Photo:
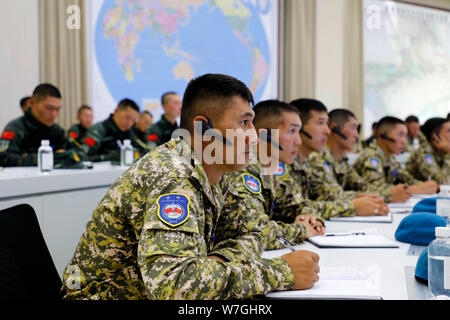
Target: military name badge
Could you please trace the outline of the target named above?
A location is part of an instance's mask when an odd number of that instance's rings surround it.
[[[328,174],[331,174],[331,170],[328,163],[324,161],[323,164],[324,167]]]
[[[186,196],[182,194],[172,193],[161,195],[157,200],[158,212],[158,216],[161,221],[169,226],[174,228],[179,226],[183,224],[188,220],[189,216],[189,209],[190,199]]]
[[[278,168],[277,169],[274,174],[275,176],[279,176],[280,177],[285,175],[286,173],[286,168],[285,163],[279,162]]]
[[[432,165],[433,163],[433,157],[430,155],[426,155],[424,158],[425,162],[429,165]]]
[[[371,158],[370,161],[370,165],[374,168],[378,168],[380,164],[380,161],[379,160],[375,158]]]
[[[261,189],[261,184],[258,178],[250,174],[242,174],[242,178],[244,187],[252,193],[255,194],[260,194],[262,190]]]

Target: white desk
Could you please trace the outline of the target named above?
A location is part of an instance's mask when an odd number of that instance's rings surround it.
[[[0,171],[0,210],[21,204],[28,204],[33,207],[37,215],[42,232],[59,274],[62,276],[63,271],[73,254],[88,220],[91,216],[93,211],[104,195],[109,187],[120,175],[124,170],[118,166],[112,166],[108,163],[95,164],[94,169],[72,170],[55,170],[48,174],[41,174],[37,168],[6,168]]]
[[[393,214],[393,223],[368,223],[346,222],[326,222],[327,232],[354,231],[366,229],[377,229],[379,233],[394,241],[398,244],[399,248],[361,249],[321,249],[308,242],[295,246],[299,250],[308,250],[317,253],[320,257],[319,266],[323,268],[351,268],[360,274],[366,275],[369,281],[385,300],[396,300],[419,299],[424,297],[424,295],[416,294],[422,285],[414,280],[414,272],[411,272],[416,266],[418,255],[408,255],[411,244],[400,242],[395,240],[395,232],[401,220],[409,214]],[[281,250],[267,251],[262,256],[266,258],[270,258],[289,253],[286,248]],[[423,199],[418,197],[410,199],[410,202],[418,202]]]

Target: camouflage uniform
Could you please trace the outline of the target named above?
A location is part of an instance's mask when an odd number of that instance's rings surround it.
[[[220,241],[236,238],[247,239],[247,245],[260,254],[265,250],[284,248],[275,238],[279,235],[283,236],[291,242],[298,243],[307,237],[305,225],[280,222],[272,219],[275,213],[280,214],[286,211],[295,216],[305,214],[305,201],[301,196],[297,197],[298,201],[292,201],[292,196],[286,193],[291,192],[281,187],[274,175],[262,175],[262,166],[258,160],[257,164],[250,165],[244,170],[225,174],[221,183],[224,193],[225,203],[215,236]],[[247,185],[249,177],[255,185],[256,191]]]
[[[163,115],[160,120],[149,128],[149,134],[154,136],[153,140],[157,140],[156,141],[157,146],[161,145],[167,142],[171,139],[172,134],[178,127],[177,123],[173,124],[172,124],[166,119],[164,115]]]
[[[283,258],[261,259],[252,253],[241,253],[237,250],[230,250],[215,241],[214,235],[223,203],[223,194],[219,185],[211,186],[202,166],[196,165],[189,145],[179,138],[151,151],[122,175],[110,188],[94,212],[75,252],[64,273],[64,285],[65,299],[213,299],[246,298],[276,290],[285,290],[293,287],[295,280],[289,265]],[[225,258],[226,263],[206,258],[211,254]],[[175,213],[173,220],[166,214]]]
[[[42,140],[50,140],[50,145],[54,151],[54,167],[57,168],[81,168],[84,155],[82,152],[78,152],[70,148],[68,141],[65,136],[65,132],[59,125],[55,124],[49,127],[39,122],[33,115],[30,108],[23,115],[7,124],[1,136],[0,145],[0,166],[6,167],[23,166],[37,166],[37,153]],[[60,153],[55,153],[60,148],[67,151]]]
[[[450,154],[445,154],[437,150],[428,143],[427,144],[423,144],[416,150],[412,153],[406,164],[406,170],[417,179],[421,181],[433,180],[440,184],[450,184]]]
[[[382,150],[378,146],[375,141],[361,153],[353,166],[359,175],[362,176],[369,185],[369,192],[376,192],[382,195],[386,203],[390,203],[392,199],[389,191],[394,185],[402,183],[404,184],[413,185],[421,182],[417,180],[405,170],[401,168],[400,163],[395,159],[393,155],[389,156],[385,156]]]
[[[298,158],[290,168],[286,177],[287,183],[289,183],[291,190],[297,190],[295,193],[302,194],[304,198],[312,200],[310,204],[311,208],[314,209],[317,214],[324,219],[328,219],[332,217],[336,217],[343,216],[347,217],[356,215],[356,209],[351,200],[338,198],[331,201],[327,200],[320,200],[314,199],[314,197],[310,195],[310,190],[314,190],[312,179],[312,175],[314,170],[307,161],[303,162]]]
[[[131,140],[132,147],[136,148],[137,144],[132,130],[130,129],[126,131],[120,131],[114,122],[112,114],[110,117],[102,122],[97,123],[89,128],[86,137],[83,142],[83,149],[90,161],[96,162],[101,161],[111,161],[115,164],[120,163],[120,148],[118,140],[122,142],[127,139]],[[135,160],[140,158],[139,152],[135,149]]]

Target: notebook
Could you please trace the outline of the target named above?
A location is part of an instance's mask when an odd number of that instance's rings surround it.
[[[330,218],[330,221],[341,222],[354,222],[375,223],[392,223],[392,213],[387,214],[389,215],[381,216],[362,216],[342,217],[334,217]]]
[[[395,242],[388,239],[384,236],[380,234],[373,230],[368,231],[364,230],[359,231],[344,232],[328,233],[321,236],[317,236],[309,238],[306,240],[320,248],[397,248],[399,247]]]
[[[363,273],[359,273],[353,268],[321,268],[319,275],[319,280],[311,289],[273,292],[266,294],[266,298],[277,299],[335,299],[333,300],[349,299],[382,300],[382,297]]]

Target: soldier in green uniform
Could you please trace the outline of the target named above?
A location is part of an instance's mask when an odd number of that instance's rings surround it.
[[[414,178],[409,172],[401,168],[400,162],[396,161],[393,155],[401,153],[404,149],[406,142],[407,129],[403,121],[397,118],[387,116],[380,120],[377,127],[376,136],[376,141],[363,151],[356,161],[353,167],[368,183],[378,190],[384,189],[389,191],[387,202],[403,202],[409,199],[412,194],[432,194],[437,191],[438,186],[434,181],[429,181],[422,183]]]
[[[75,148],[82,150],[82,145],[85,138],[87,134],[88,129],[92,126],[94,117],[92,108],[87,105],[83,105],[78,109],[77,116],[78,124],[73,125],[68,131],[67,137],[69,141],[73,146]]]
[[[296,109],[288,104],[277,100],[267,100],[259,103],[254,107],[255,117],[253,122],[257,132],[262,129],[264,134],[259,135],[266,137],[267,130],[279,129],[279,142],[266,143],[267,139],[261,138],[257,148],[259,152],[266,150],[270,153],[279,146],[284,150],[278,150],[279,158],[275,154],[273,160],[280,164],[272,166],[269,162],[262,166],[260,158],[255,155],[254,164],[250,164],[243,170],[226,173],[221,183],[225,196],[225,203],[222,213],[223,218],[219,222],[216,232],[216,239],[220,242],[248,239],[255,239],[252,234],[264,235],[264,239],[252,243],[248,240],[248,245],[261,252],[265,249],[278,249],[284,247],[277,241],[276,236],[282,236],[292,243],[299,243],[306,238],[323,233],[323,222],[318,223],[313,210],[309,208],[309,201],[296,194],[292,194],[292,190],[287,189],[276,179],[285,176],[285,164],[292,164],[297,154],[297,145],[301,143],[298,133],[302,125]],[[288,214],[295,217],[293,223],[286,223],[271,219],[275,215],[284,216]],[[267,159],[273,159],[269,155]]]
[[[132,128],[139,116],[139,107],[135,102],[129,99],[123,99],[118,105],[114,113],[110,115],[108,119],[98,123],[89,128],[86,137],[83,142],[83,149],[87,155],[90,161],[96,162],[101,161],[111,161],[115,164],[120,163],[120,147],[124,140],[131,140],[131,143],[135,149],[137,146]],[[139,154],[136,150],[135,155],[135,159],[139,159]]]
[[[420,126],[419,119],[415,116],[411,115],[406,118],[405,123],[407,127],[407,143],[406,143],[404,151],[407,152],[411,153],[419,146],[418,135],[420,131]]]
[[[24,114],[27,111],[30,105],[31,99],[32,97],[27,96],[25,97],[20,100],[20,107]]]
[[[389,210],[383,200],[374,195],[363,194],[359,195],[352,191],[344,191],[337,181],[332,178],[332,170],[328,162],[332,159],[324,159],[322,153],[331,131],[328,126],[328,115],[326,106],[319,101],[312,99],[300,99],[290,102],[299,110],[303,125],[301,132],[302,143],[299,147],[299,153],[302,164],[300,166],[305,175],[306,185],[304,186],[308,191],[308,196],[310,200],[327,201],[339,201],[340,203],[335,212],[332,212],[333,216],[345,216],[364,215],[385,214]],[[323,179],[327,179],[332,184],[327,184]]]
[[[152,114],[148,111],[143,111],[140,116],[138,121],[132,128],[137,146],[136,146],[139,152],[141,157],[145,155],[149,151],[155,147],[156,147],[156,141],[154,141],[153,135],[149,134],[149,129],[153,122],[153,118]]]
[[[214,141],[205,141],[203,134],[194,131],[196,122],[214,128],[223,134],[228,129],[244,131],[246,137],[244,145],[237,144],[237,137],[231,146],[220,144],[224,158],[228,154],[248,154],[249,146],[256,135],[252,123],[253,113],[250,106],[253,102],[251,92],[241,81],[228,76],[208,74],[191,81],[185,92],[181,117],[181,126],[188,134],[188,138],[177,138],[164,145],[152,150],[118,179],[111,187],[94,212],[75,252],[64,273],[64,287],[65,299],[214,299],[247,298],[270,291],[311,287],[318,278],[318,254],[306,251],[298,251],[273,259],[261,259],[256,252],[241,252],[216,243],[214,235],[223,205],[223,194],[219,184],[225,172],[242,169],[246,164],[228,164],[218,161],[206,164],[203,154]]]
[[[406,164],[406,170],[417,179],[421,181],[433,180],[440,184],[450,184],[450,120],[442,118],[431,118],[422,127],[422,133],[426,136],[427,142],[422,144],[419,148],[412,153]]]
[[[32,98],[30,102],[30,108],[25,111],[24,115],[8,123],[3,132],[0,139],[0,166],[6,167],[21,166],[37,166],[37,153],[42,140],[49,140],[54,153],[54,168],[75,168],[82,167],[83,154],[71,149],[65,136],[65,130],[55,123],[62,106],[61,94],[57,88],[50,84],[41,84],[34,90]]]
[[[161,105],[165,112],[159,121],[150,127],[149,134],[153,136],[152,140],[156,139],[156,143],[158,146],[163,144],[167,142],[171,139],[172,134],[178,127],[176,120],[180,115],[181,109],[181,98],[177,93],[173,92],[169,92],[162,95],[161,100]]]

